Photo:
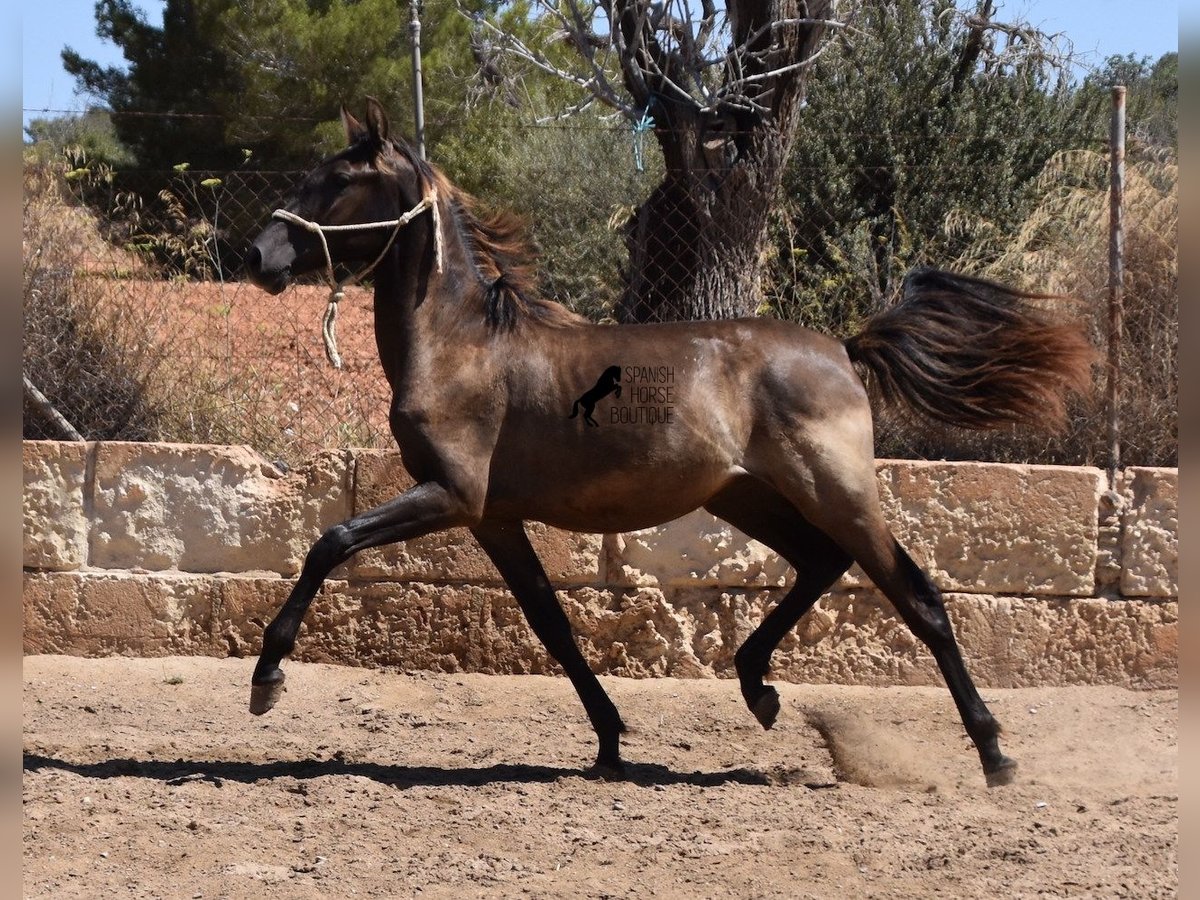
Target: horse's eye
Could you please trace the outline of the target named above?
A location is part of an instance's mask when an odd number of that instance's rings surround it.
[[[334,184],[339,188],[348,186],[352,180],[351,173],[344,171],[340,171],[332,174],[331,178]]]

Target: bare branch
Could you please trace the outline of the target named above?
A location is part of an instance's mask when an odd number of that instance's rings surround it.
[[[815,47],[806,33],[824,35],[845,29],[847,22],[826,14],[826,3],[814,9],[817,14],[763,20],[771,14],[761,8],[739,25],[732,16],[737,7],[720,10],[713,0],[606,0],[532,0],[536,13],[555,24],[554,38],[567,41],[578,54],[580,67],[552,61],[548,55],[483,17],[460,10],[489,29],[499,50],[588,91],[596,100],[636,120],[656,97],[677,110],[691,109],[693,114],[710,114],[724,109],[758,116],[770,114],[772,104],[764,102],[775,79],[792,77],[812,64],[825,47]],[[613,68],[619,68],[623,85],[613,84]],[[587,107],[576,103],[567,114]],[[608,34],[603,34],[605,23],[596,16],[607,18]],[[808,12],[805,4],[799,4],[799,12]]]
[[[501,51],[529,63],[544,72],[588,90],[596,100],[613,107],[632,117],[634,111],[606,79],[594,63],[590,75],[585,75],[563,69],[555,65],[540,51],[530,48],[516,36],[500,28],[485,18],[473,15],[460,9],[460,13],[483,27],[497,37],[497,46]]]
[[[558,113],[552,115],[535,118],[535,124],[542,125],[564,120],[590,107],[596,100],[595,96],[590,94],[579,102],[567,107]]]

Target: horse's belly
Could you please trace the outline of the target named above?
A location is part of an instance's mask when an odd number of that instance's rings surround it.
[[[632,461],[625,466],[567,467],[546,466],[521,472],[494,468],[488,497],[487,514],[496,517],[540,521],[567,530],[591,532],[621,532],[652,526],[682,516],[704,504],[726,483],[742,470],[727,464],[689,464],[685,462],[660,465]]]

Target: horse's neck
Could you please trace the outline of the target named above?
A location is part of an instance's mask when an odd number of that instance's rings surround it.
[[[483,327],[482,306],[477,277],[467,262],[466,250],[458,239],[446,240],[443,247],[443,270],[438,273],[433,253],[427,251],[424,241],[411,253],[393,252],[377,271],[374,301],[375,334],[380,360],[393,391],[398,394],[409,385],[416,371],[427,370],[433,357],[454,352],[465,342],[474,342]]]

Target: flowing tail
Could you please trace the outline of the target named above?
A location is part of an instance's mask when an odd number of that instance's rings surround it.
[[[1065,423],[1068,395],[1085,393],[1091,386],[1091,366],[1096,354],[1081,325],[1051,324],[1028,301],[1048,297],[1019,291],[988,281],[922,267],[905,276],[900,303],[872,318],[862,332],[844,342],[851,361],[865,365],[886,402],[903,402],[926,416],[951,425],[975,429],[991,429],[1017,422],[1051,429]]]

